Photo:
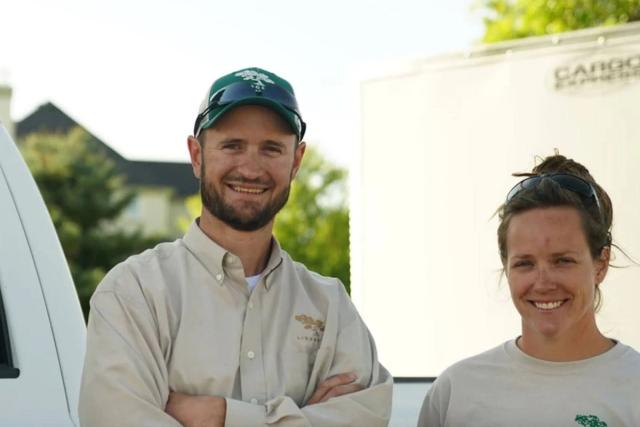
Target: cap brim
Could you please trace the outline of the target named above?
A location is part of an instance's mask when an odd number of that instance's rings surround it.
[[[290,127],[299,140],[302,138],[298,125],[295,114],[274,101],[264,97],[250,97],[232,103],[214,112],[212,111],[209,115],[208,120],[203,120],[200,128],[200,132],[205,129],[212,127],[222,116],[232,109],[242,105],[261,105],[269,108],[280,115]]]

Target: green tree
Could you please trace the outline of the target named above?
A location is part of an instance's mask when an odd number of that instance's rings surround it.
[[[67,134],[35,133],[27,136],[19,143],[23,155],[38,185],[49,211],[65,253],[86,318],[89,308],[89,299],[99,282],[110,268],[127,257],[157,243],[162,237],[144,237],[141,232],[126,232],[113,227],[113,223],[136,195],[125,186],[124,179],[118,172],[115,165],[105,154],[91,145],[89,134],[77,127]]]
[[[178,223],[178,227],[185,233],[189,227],[194,220],[196,218],[200,215],[202,207],[201,198],[200,193],[187,197],[185,200],[185,204],[186,214],[182,216],[177,219]]]
[[[482,8],[488,13],[484,19],[485,27],[484,42],[489,43],[519,38],[551,34],[599,26],[606,26],[640,20],[640,0],[481,0]]]
[[[349,213],[347,205],[347,173],[345,169],[335,166],[327,160],[313,146],[308,146],[299,172],[292,185],[289,202],[277,217],[274,232],[283,247],[294,259],[303,263],[311,269],[325,275],[339,278],[350,292],[349,224]]]
[[[292,185],[289,202],[277,216],[274,233],[283,248],[296,260],[303,263],[311,269],[325,275],[340,278],[349,292],[350,289],[349,226],[349,215],[346,196],[346,170],[335,166],[325,159],[319,151],[313,147],[307,147],[302,166]],[[187,198],[186,205],[190,218],[179,218],[180,227],[185,230],[194,218],[198,216],[201,210],[200,195],[195,195]]]

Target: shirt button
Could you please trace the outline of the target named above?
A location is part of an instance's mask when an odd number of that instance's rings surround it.
[[[223,277],[224,276],[220,273],[219,272],[216,276],[216,278],[218,281],[222,281]]]
[[[253,302],[249,302],[248,304],[248,308],[251,309],[253,309],[254,305]]]
[[[247,353],[247,357],[250,359],[254,359],[255,355],[256,354],[252,351],[250,351]]]
[[[253,398],[249,401],[253,404],[256,405],[258,402],[259,401],[255,398]]]

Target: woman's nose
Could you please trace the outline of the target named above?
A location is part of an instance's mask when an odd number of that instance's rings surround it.
[[[535,288],[539,290],[554,290],[557,286],[553,276],[549,270],[548,266],[543,265],[539,264],[537,268],[537,275],[535,283]]]

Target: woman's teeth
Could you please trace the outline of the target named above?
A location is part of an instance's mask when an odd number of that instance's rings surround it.
[[[538,309],[547,310],[551,310],[559,307],[562,305],[563,301],[555,301],[553,302],[534,302],[534,304]]]

